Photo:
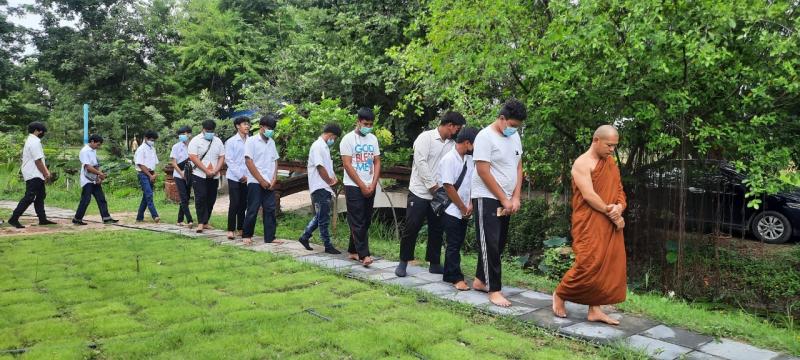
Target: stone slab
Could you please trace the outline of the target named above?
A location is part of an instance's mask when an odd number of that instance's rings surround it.
[[[552,310],[549,305],[547,307],[519,316],[518,319],[524,321],[532,323],[540,327],[553,330],[558,330],[564,327],[570,326],[579,322],[574,319],[564,318],[560,318],[553,315]]]
[[[552,305],[552,296],[550,295],[534,291],[528,290],[508,297],[509,300],[527,304],[531,306],[540,308],[549,307]]]
[[[426,271],[414,274],[413,276],[424,280],[430,282],[442,282],[443,280],[443,275],[441,274],[433,274],[429,272],[426,269]]]
[[[380,281],[384,282],[388,280],[397,278],[393,271],[380,271],[380,272],[368,274],[366,278],[373,281]]]
[[[625,340],[626,345],[633,348],[641,350],[647,353],[651,358],[661,360],[672,360],[682,355],[689,353],[692,349],[643,336],[639,335],[633,335]]]
[[[454,288],[451,284],[440,282],[434,282],[428,284],[422,285],[417,287],[417,289],[430,293],[437,296],[446,298],[450,298],[455,295],[458,290]]]
[[[611,326],[592,322],[583,322],[568,326],[560,329],[560,332],[575,336],[602,344],[607,344],[614,341],[630,336],[630,334]]]
[[[467,304],[476,305],[484,305],[489,303],[488,295],[486,293],[480,292],[473,290],[467,291],[461,291],[455,294],[451,299],[458,302]]]
[[[712,337],[706,336],[691,332],[678,328],[674,328],[663,325],[657,325],[641,333],[641,335],[678,345],[691,348],[697,348],[702,345],[714,339]]]
[[[775,360],[780,354],[768,350],[757,348],[751,345],[724,338],[718,341],[713,341],[699,347],[698,350],[716,356],[732,360]]]
[[[683,360],[727,360],[722,358],[705,353],[696,350],[684,355]]]
[[[414,277],[406,277],[401,277],[403,278],[396,277],[392,279],[386,281],[385,283],[389,284],[398,285],[406,287],[415,287],[421,285],[427,284],[428,282],[418,278]]]
[[[491,303],[480,306],[480,308],[492,313],[500,315],[511,316],[521,316],[532,312],[538,309],[523,304],[512,302],[512,307],[503,307],[497,306]]]
[[[392,269],[392,272],[393,271],[395,267],[400,263],[391,261],[384,260],[378,260],[373,262],[373,263],[369,266],[377,269]]]

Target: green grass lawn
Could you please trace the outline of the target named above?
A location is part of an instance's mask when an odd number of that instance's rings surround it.
[[[209,241],[143,231],[116,230],[87,234],[52,234],[44,236],[11,236],[0,238],[0,350],[27,349],[22,358],[123,358],[362,358],[491,359],[514,358],[544,359],[635,358],[640,356],[622,349],[592,347],[503,319],[483,315],[461,305],[448,304],[408,290],[354,280],[284,257],[215,245]]]

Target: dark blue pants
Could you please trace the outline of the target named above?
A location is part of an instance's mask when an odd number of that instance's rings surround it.
[[[36,214],[40,221],[46,220],[44,201],[46,197],[45,182],[39,178],[34,178],[26,181],[26,190],[24,195],[13,212],[11,218],[10,216],[9,221],[17,221],[23,214],[32,203],[33,203]]]
[[[179,178],[174,178],[175,183],[178,191],[180,200],[180,204],[178,214],[177,222],[184,222],[184,218],[187,223],[193,223],[193,219],[188,205],[190,194],[190,188],[185,179]]]
[[[351,233],[349,242],[348,253],[353,254],[357,254],[360,260],[370,255],[368,239],[368,232],[372,217],[374,203],[375,193],[368,197],[364,197],[358,186],[345,186],[345,192],[347,211],[347,218]]]
[[[218,191],[219,179],[209,178],[202,178],[193,174],[191,184],[195,193],[195,199],[196,213],[198,224],[208,225],[217,196]]]
[[[460,219],[445,213],[441,215],[446,239],[445,259],[444,264],[443,281],[454,283],[464,280],[464,275],[461,270],[461,256],[460,251],[464,242],[468,224],[468,219]]]
[[[247,206],[247,196],[248,192],[247,183],[243,183],[238,181],[229,180],[228,179],[229,199],[229,205],[227,221],[227,230],[229,231],[242,230],[243,228],[245,214]]]
[[[260,207],[263,211],[263,216],[264,238],[265,243],[270,243],[275,239],[276,225],[277,227],[276,216],[276,203],[274,191],[262,188],[259,184],[252,183],[247,185],[247,208],[245,216],[242,238],[252,238],[258,213]]]
[[[329,225],[331,216],[332,198],[332,194],[328,191],[324,189],[317,189],[311,195],[312,203],[314,208],[315,214],[314,218],[307,225],[301,239],[306,240],[310,239],[314,231],[319,227],[320,236],[326,248],[330,248],[333,247],[330,237],[329,230]]]
[[[92,197],[93,196],[95,197],[103,221],[111,219],[111,216],[108,210],[107,202],[101,185],[97,184],[89,183],[82,186],[81,199],[74,218],[76,220],[82,221]]]
[[[143,221],[145,208],[148,208],[153,219],[159,217],[159,216],[155,207],[153,199],[153,185],[150,181],[150,178],[145,174],[141,172],[138,172],[139,181],[143,194],[137,214],[136,221]]]

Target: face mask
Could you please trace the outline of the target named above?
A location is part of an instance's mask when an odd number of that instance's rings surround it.
[[[272,138],[273,134],[274,134],[274,130],[268,129],[266,129],[263,134],[264,137],[268,138]]]
[[[335,141],[334,139],[329,139],[327,140],[326,141],[326,145],[330,147],[334,145]]]
[[[146,140],[146,144],[151,147],[155,146],[154,145],[154,141],[152,140]]]
[[[468,150],[466,153],[466,155],[468,155],[472,156],[473,154],[473,150]]]
[[[504,136],[509,137],[516,133],[518,129],[514,127],[510,127],[508,126],[504,128],[503,133]]]
[[[179,136],[179,140],[182,142],[186,142],[188,139],[188,135],[184,134],[180,134]]]
[[[44,137],[45,133],[43,132],[39,134],[38,133],[37,137],[40,138],[40,139]]]
[[[204,132],[204,139],[208,141],[209,141],[213,140],[214,134],[213,132]]]
[[[365,136],[371,133],[372,132],[372,128],[370,127],[361,127],[360,130],[361,135],[364,136]]]

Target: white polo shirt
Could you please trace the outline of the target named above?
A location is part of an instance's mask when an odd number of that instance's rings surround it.
[[[155,149],[149,145],[145,142],[137,148],[134,156],[134,160],[136,167],[136,172],[141,172],[139,165],[143,165],[152,171],[155,171],[155,167],[159,162]]]
[[[87,172],[86,165],[94,166],[96,169],[99,164],[96,153],[96,150],[91,148],[87,143],[81,150],[79,154],[79,158],[81,163],[80,176],[80,186],[82,187],[86,185],[86,184],[95,183],[94,181],[90,181],[86,176]]]
[[[266,181],[271,184],[272,178],[275,174],[277,167],[278,154],[274,140],[270,139],[265,140],[263,135],[258,134],[248,138],[245,144],[244,157],[252,159],[257,170]],[[247,184],[258,184],[258,181],[248,168],[247,178]]]
[[[433,197],[429,189],[437,185],[440,185],[438,172],[441,159],[454,147],[454,141],[448,139],[444,140],[437,129],[432,129],[424,132],[419,135],[414,142],[413,147],[414,151],[411,177],[410,175],[409,189],[413,194],[421,198],[431,200]]]
[[[217,166],[217,162],[221,156],[225,156],[225,148],[223,142],[215,135],[211,141],[205,140],[203,132],[193,137],[188,146],[188,154],[193,154],[199,157],[202,164],[213,167]],[[201,178],[206,178],[205,172],[200,168],[195,167],[193,170],[192,174]],[[220,175],[216,175],[213,179],[219,179]]]
[[[520,136],[516,133],[509,137],[504,136],[490,126],[481,130],[476,137],[474,144],[473,158],[474,162],[481,161],[489,162],[491,174],[509,200],[510,200],[517,185],[517,170],[521,161],[522,153],[522,148]],[[498,200],[491,192],[477,173],[472,179],[472,191],[471,198],[490,198]]]
[[[242,138],[240,134],[236,133],[225,142],[225,161],[227,165],[226,178],[235,182],[237,182],[244,176],[248,176],[249,174],[245,164],[245,158],[244,153],[245,143],[248,137]]]
[[[22,153],[22,163],[21,170],[24,180],[26,181],[37,178],[44,180],[45,179],[44,175],[36,166],[35,161],[41,159],[43,163],[45,160],[43,149],[41,143],[41,139],[30,133],[25,142]]]
[[[448,184],[455,185],[465,165],[467,166],[464,177],[457,191],[459,197],[464,204],[468,205],[470,201],[471,185],[474,172],[474,165],[472,156],[468,155],[461,156],[454,148],[443,157],[440,163],[440,177],[439,182],[442,184]],[[459,208],[455,204],[451,204],[446,208],[445,213],[459,219],[463,218]]]
[[[171,150],[170,154],[170,158],[175,159],[176,163],[179,164],[184,161],[188,159],[188,146],[183,142],[179,141],[178,143],[174,144]],[[185,173],[178,168],[173,169],[173,177],[182,179],[185,177]],[[187,162],[186,166],[190,166],[188,162]]]
[[[325,141],[321,136],[311,145],[307,165],[307,169],[309,186],[309,190],[312,194],[315,190],[324,189],[335,195],[333,190],[322,178],[319,173],[318,166],[323,166],[329,177],[334,177],[333,162],[330,153],[330,149]]]
[[[377,137],[371,133],[365,136],[357,135],[355,131],[351,131],[343,137],[340,143],[340,154],[343,156],[351,156],[351,162],[359,178],[368,186],[372,183],[375,171],[374,166],[374,158],[380,155],[380,150]],[[343,178],[343,182],[345,186],[358,186],[345,171]]]

